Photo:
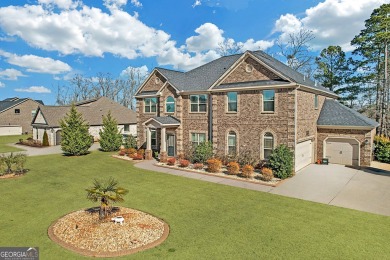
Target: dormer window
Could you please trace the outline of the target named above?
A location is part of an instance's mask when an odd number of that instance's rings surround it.
[[[16,109],[14,110],[15,114],[20,114],[20,109]]]

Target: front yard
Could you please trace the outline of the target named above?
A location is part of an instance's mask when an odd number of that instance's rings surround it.
[[[48,238],[47,229],[53,221],[70,212],[93,206],[86,198],[85,188],[95,178],[111,176],[119,180],[122,185],[130,190],[121,206],[132,208],[148,212],[165,220],[170,226],[170,234],[165,242],[157,247],[122,259],[265,259],[271,258],[286,259],[367,259],[386,259],[390,254],[390,245],[387,241],[390,236],[390,218],[382,216],[254,191],[200,181],[143,170],[134,167],[132,162],[118,160],[103,152],[93,152],[89,155],[76,157],[66,157],[59,155],[29,157],[27,166],[30,170],[26,175],[16,179],[0,180],[0,187],[2,200],[0,215],[0,246],[39,246],[42,259],[81,259],[85,258],[60,247]]]
[[[23,151],[23,150],[18,148],[7,145],[8,144],[12,143],[16,143],[20,140],[18,139],[23,139],[27,137],[29,135],[18,135],[14,136],[0,136],[0,153],[11,152]]]

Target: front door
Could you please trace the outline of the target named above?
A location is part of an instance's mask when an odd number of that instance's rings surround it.
[[[168,133],[167,136],[167,155],[170,156],[175,156],[175,135],[173,134]]]

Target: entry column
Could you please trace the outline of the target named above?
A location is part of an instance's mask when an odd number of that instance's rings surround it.
[[[149,127],[147,127],[146,130],[146,135],[147,137],[146,144],[145,159],[147,160],[151,160],[152,158],[151,140],[151,132]]]
[[[167,128],[163,127],[161,129],[161,139],[160,156],[160,162],[165,162],[167,161],[167,157],[166,140],[166,129]]]

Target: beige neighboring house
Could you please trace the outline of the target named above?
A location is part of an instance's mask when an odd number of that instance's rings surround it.
[[[146,155],[150,158],[153,150],[159,151],[162,160],[169,156],[177,156],[183,153],[192,145],[208,140],[213,142],[214,152],[219,156],[249,152],[260,160],[268,158],[274,148],[281,144],[287,145],[294,153],[295,170],[297,171],[321,158],[328,158],[329,162],[347,165],[370,165],[372,159],[373,139],[378,123],[337,102],[338,97],[335,93],[321,86],[262,51],[248,51],[242,54],[225,56],[186,72],[175,71],[161,68],[155,68],[136,93],[138,122],[137,135],[138,144],[146,148]]]
[[[15,97],[13,98],[8,98],[0,101],[0,136],[9,135],[20,135],[23,133],[32,133],[31,122],[39,106],[44,104],[41,100],[35,100],[28,98],[19,98]]]
[[[103,123],[102,117],[107,115],[110,110],[112,115],[117,120],[118,128],[123,135],[132,135],[136,136],[137,132],[136,127],[137,129],[136,113],[133,111],[106,97],[101,97],[99,98],[93,99],[76,103],[76,108],[83,116],[83,117],[89,125],[89,133],[93,136],[95,141],[98,141],[100,137],[98,132],[102,129]],[[50,146],[56,145],[60,145],[61,139],[61,133],[60,120],[64,118],[71,108],[71,106],[40,106],[32,122],[34,140],[38,140],[42,142],[45,130],[47,132]]]

